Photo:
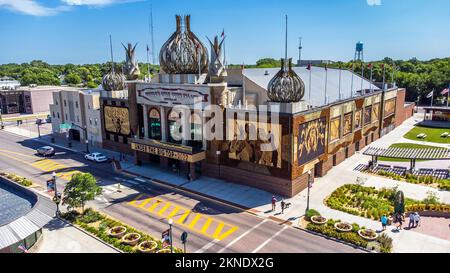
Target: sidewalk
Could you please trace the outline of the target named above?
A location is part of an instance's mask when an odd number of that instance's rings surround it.
[[[124,170],[142,177],[160,181],[178,187],[243,207],[251,209],[261,216],[266,217],[276,217],[282,220],[291,222],[296,225],[299,218],[305,213],[307,198],[307,191],[305,190],[296,196],[285,201],[293,205],[281,215],[277,212],[271,212],[271,193],[250,187],[208,177],[201,177],[197,181],[188,182],[185,177],[149,164],[141,166],[135,166],[129,156],[126,162],[121,163]],[[354,223],[376,230],[380,230],[380,223],[372,220],[331,209],[325,206],[323,200],[339,187],[345,184],[354,184],[357,177],[367,177],[366,186],[373,186],[377,188],[399,186],[399,189],[404,191],[406,196],[420,200],[424,198],[429,190],[437,193],[441,202],[450,203],[450,194],[446,191],[441,191],[427,187],[367,175],[353,170],[358,164],[367,163],[370,158],[358,153],[334,168],[324,177],[316,179],[310,195],[310,208],[318,209],[324,217],[337,219]],[[450,252],[450,241],[413,231],[402,231],[398,233],[393,233],[389,229],[386,233],[394,239],[394,252]],[[369,146],[386,147],[396,142],[415,125],[417,117],[409,120],[389,134]],[[99,149],[94,149],[110,157],[114,156],[118,159],[118,153]],[[84,151],[85,147],[78,143],[73,143],[73,150]],[[50,136],[45,136],[40,140],[50,142]],[[57,145],[68,146],[57,140]]]

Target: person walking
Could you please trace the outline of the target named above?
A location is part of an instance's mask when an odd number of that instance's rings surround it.
[[[408,228],[410,229],[415,227],[415,214],[416,213],[412,212],[409,215],[409,221]]]
[[[396,219],[398,223],[397,230],[402,230],[403,220],[403,218],[401,214],[399,212],[396,217]]]
[[[284,214],[284,211],[286,203],[285,202],[283,198],[281,201],[281,210],[282,210],[281,214]]]
[[[381,222],[383,231],[385,231],[387,227],[388,219],[386,216],[387,215],[383,215],[381,218]]]
[[[273,194],[271,202],[272,204],[272,211],[275,211],[276,205],[277,200],[275,196]]]
[[[418,212],[415,212],[414,215],[414,224],[415,224],[414,228],[417,228],[420,224],[420,216]]]

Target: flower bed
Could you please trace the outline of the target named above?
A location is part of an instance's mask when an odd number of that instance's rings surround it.
[[[347,232],[340,232],[336,227],[340,221],[336,221],[330,218],[325,225],[318,225],[313,223],[309,223],[306,228],[308,230],[325,235],[325,236],[334,238],[363,248],[369,248],[369,246],[373,247],[373,243],[369,244],[369,242],[374,241],[379,246],[377,250],[384,253],[390,253],[392,249],[392,239],[384,234],[374,239],[366,239],[359,235],[359,231],[366,230],[364,227],[361,230],[358,224],[351,224],[351,229]],[[345,223],[346,225],[349,223]]]
[[[377,190],[373,187],[366,187],[359,185],[352,185],[348,184],[336,189],[325,202],[328,207],[348,213],[371,219],[377,220],[378,221],[382,215],[391,215],[394,211],[394,198],[396,190],[394,189],[384,189]],[[450,205],[440,204],[435,200],[429,200],[419,201],[407,198],[405,198],[405,207],[406,211],[422,211],[427,210],[450,211]]]
[[[448,191],[450,191],[450,179],[439,179],[432,176],[418,176],[413,174],[409,174],[401,175],[396,174],[381,170],[377,172],[377,175],[390,178],[394,180],[401,181],[414,184],[419,184],[432,187],[437,188]]]
[[[62,214],[61,217],[69,221],[95,236],[101,240],[117,248],[124,252],[133,253],[142,252],[139,248],[140,243],[143,243],[147,241],[154,241],[157,245],[155,251],[163,249],[161,242],[155,239],[151,236],[113,219],[89,208],[85,212],[83,215],[75,211]],[[126,235],[135,234],[139,235],[139,239],[137,240],[135,245],[127,245],[122,239],[111,236],[107,232],[116,227],[121,227],[126,228],[126,231],[130,233]],[[181,249],[174,247],[174,253],[182,253]],[[102,219],[95,222],[91,222],[95,219]],[[90,215],[90,217],[86,217],[86,215]]]
[[[4,172],[0,172],[0,176],[2,176],[21,185],[25,187],[29,187],[33,184],[32,183],[30,180],[20,176],[13,174],[9,174]]]

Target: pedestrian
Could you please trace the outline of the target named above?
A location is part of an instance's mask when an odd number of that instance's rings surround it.
[[[403,218],[401,214],[399,213],[398,213],[396,218],[398,223],[397,230],[402,230],[403,220]]]
[[[415,224],[415,213],[413,212],[412,211],[409,215],[409,222],[408,227],[409,229],[414,228]]]
[[[381,218],[382,227],[383,231],[385,231],[387,226],[388,221],[388,217],[387,219],[386,215],[383,215]]]
[[[271,202],[272,204],[272,211],[275,211],[276,205],[277,200],[275,196],[273,194]]]
[[[281,201],[281,208],[282,212],[280,213],[284,214],[284,211],[286,203],[285,202],[283,198]]]
[[[414,226],[415,228],[419,226],[420,224],[420,216],[418,212],[415,212],[414,214],[414,218],[415,226]]]

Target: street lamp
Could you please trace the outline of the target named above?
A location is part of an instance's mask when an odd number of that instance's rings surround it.
[[[221,177],[221,151],[216,151],[216,154],[218,158],[219,168],[219,180]]]
[[[309,209],[310,197],[310,189],[312,186],[312,181],[313,183],[312,177],[312,173],[310,169],[308,172],[308,185],[307,198],[307,202],[306,213]]]
[[[89,140],[87,139],[85,140],[86,146],[86,153],[89,154],[90,153],[89,148]]]
[[[173,220],[171,217],[168,221],[169,225],[170,242],[171,249],[171,253],[173,253],[173,244],[172,240],[173,236],[172,235],[172,230]]]
[[[56,216],[57,218],[60,214],[59,207],[60,199],[60,195],[58,194],[56,180],[57,176],[55,172],[53,171],[52,175],[53,179],[55,195],[53,199],[57,207],[56,212]]]

